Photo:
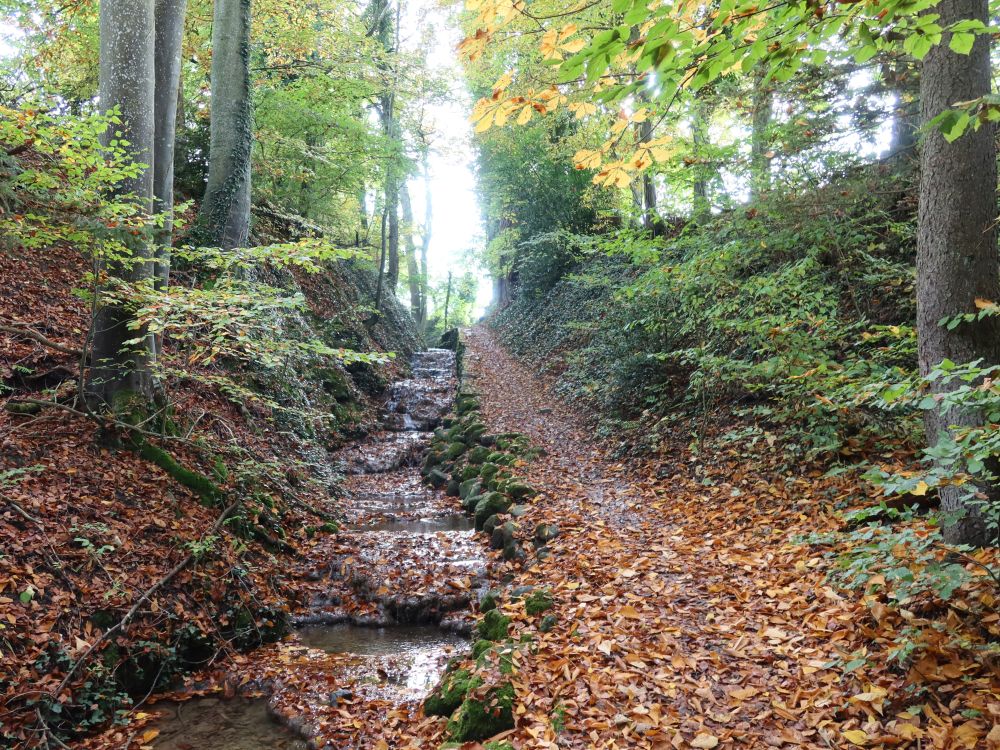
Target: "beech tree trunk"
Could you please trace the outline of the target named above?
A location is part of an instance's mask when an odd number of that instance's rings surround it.
[[[765,84],[765,75],[762,70],[755,76],[752,103],[751,119],[750,196],[752,202],[771,189],[771,183],[768,131],[772,119],[773,97],[773,90],[770,83]]]
[[[403,224],[406,240],[406,256],[411,315],[419,325],[419,315],[421,307],[421,291],[420,276],[416,254],[416,244],[414,240],[414,220],[408,186],[404,180],[400,190],[400,201]]]
[[[693,105],[692,114],[692,138],[695,156],[698,162],[692,188],[692,219],[697,223],[703,222],[711,216],[711,204],[709,198],[709,185],[713,177],[714,168],[708,160],[707,148],[709,144],[708,117],[704,102],[696,99]]]
[[[170,247],[172,243],[172,222],[175,138],[178,113],[181,49],[187,0],[155,0],[155,77],[154,110],[155,114],[153,172],[154,211],[167,213],[167,219],[157,241],[155,276],[157,287],[163,289],[168,286],[170,263]]]
[[[428,254],[432,236],[433,218],[432,201],[433,197],[430,185],[429,156],[429,149],[425,147],[423,153],[423,176],[425,199],[425,215],[421,233],[420,268],[421,303],[418,319],[418,323],[421,331],[427,323],[429,290]]]
[[[988,364],[1000,363],[1000,330],[994,317],[948,330],[939,323],[940,319],[976,311],[975,298],[1000,301],[997,235],[995,226],[997,180],[995,134],[993,126],[985,125],[977,131],[970,130],[949,145],[939,132],[929,129],[922,145],[917,247],[917,309],[919,371],[924,375],[946,358],[960,364],[982,359]],[[970,55],[959,55],[948,48],[948,34],[924,58],[921,76],[921,118],[924,124],[957,102],[973,100],[991,93],[990,36],[979,34]],[[961,518],[946,524],[943,534],[950,542],[983,545],[996,542],[995,533],[988,530],[981,500],[971,503],[963,499],[963,489],[946,485],[939,490],[944,513],[960,512]],[[934,445],[953,429],[981,424],[984,416],[975,409],[954,409],[949,412],[926,411],[925,425],[929,444]],[[966,18],[989,23],[987,0],[942,0],[932,11],[941,15],[939,22],[944,27]],[[998,497],[996,486],[980,486],[979,491],[995,504]]]
[[[154,56],[154,0],[102,0],[99,10],[100,48],[99,83],[100,108],[105,112],[115,107],[120,110],[121,124],[110,127],[107,138],[114,138],[114,131],[121,131],[123,139],[128,141],[133,161],[151,166],[154,157],[154,95],[155,79]],[[92,330],[91,366],[86,385],[86,398],[91,407],[117,410],[149,404],[154,394],[154,384],[150,366],[153,359],[150,337],[127,327],[132,318],[128,310],[115,305],[99,303]],[[134,283],[152,277],[153,269],[151,249],[145,238],[135,238],[132,250],[133,262],[125,264],[109,263],[101,269],[108,274]],[[153,208],[153,170],[150,166],[120,185],[117,193],[134,195],[146,212]],[[126,346],[124,342],[139,338],[140,344]]]
[[[213,21],[211,85],[211,108],[209,174],[200,219],[205,243],[227,249],[245,246],[249,237],[252,129],[249,73],[250,51],[250,0],[215,0]]]

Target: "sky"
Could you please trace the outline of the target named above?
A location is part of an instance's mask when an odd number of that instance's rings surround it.
[[[430,188],[432,199],[432,237],[428,255],[429,274],[432,283],[446,279],[450,270],[457,276],[472,270],[480,279],[476,315],[482,314],[492,298],[492,286],[486,274],[471,261],[468,250],[481,249],[485,242],[479,202],[476,192],[472,140],[472,126],[469,120],[472,104],[456,54],[456,48],[461,39],[460,31],[452,19],[453,11],[442,7],[438,0],[412,0],[407,4],[402,26],[402,46],[411,49],[421,41],[416,31],[421,13],[434,30],[427,60],[433,70],[449,82],[450,94],[449,101],[434,103],[427,110],[435,131],[434,144],[429,160]],[[425,208],[423,180],[415,178],[409,183],[415,217],[423,217]]]

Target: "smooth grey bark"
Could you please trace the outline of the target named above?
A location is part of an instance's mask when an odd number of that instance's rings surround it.
[[[710,164],[707,158],[707,148],[709,144],[708,119],[705,103],[699,99],[695,99],[692,111],[692,138],[694,149],[694,155],[698,162],[692,187],[692,219],[697,223],[704,222],[711,215],[711,204],[709,198],[709,186],[713,178],[714,167]]]
[[[418,324],[420,323],[419,316],[422,305],[421,294],[421,282],[418,267],[416,244],[414,240],[414,220],[408,185],[404,180],[400,190],[400,203],[403,227],[406,239],[406,257],[411,315]]]
[[[110,128],[106,137],[111,139],[118,130],[129,144],[130,155],[135,162],[150,165],[154,159],[154,99],[155,77],[154,50],[154,0],[101,0],[99,11],[100,46],[99,87],[100,107],[104,113],[117,106],[122,124]],[[141,406],[150,402],[155,392],[151,366],[154,355],[149,337],[127,327],[133,318],[128,310],[116,305],[99,303],[92,326],[91,366],[86,384],[86,400],[92,408],[127,408],[132,401]],[[132,263],[107,263],[101,270],[129,282],[140,282],[152,276],[153,268],[150,245],[145,237],[133,238]],[[122,182],[116,192],[121,195],[131,194],[139,201],[143,210],[149,212],[153,206],[153,169],[151,165],[134,177]],[[125,341],[140,338],[140,344],[126,347]]]
[[[940,133],[930,127],[921,148],[921,173],[918,219],[917,258],[917,315],[919,368],[923,376],[946,358],[960,364],[982,359],[988,364],[1000,363],[1000,327],[992,316],[978,323],[962,324],[950,331],[940,324],[941,319],[976,311],[976,298],[1000,302],[1000,272],[995,222],[997,181],[995,131],[991,124],[971,130],[949,145]],[[979,34],[970,55],[960,55],[948,49],[948,35],[924,57],[921,75],[921,120],[925,124],[957,102],[974,100],[991,92],[990,36]],[[943,529],[949,542],[982,545],[996,542],[995,533],[989,532],[981,504],[968,504],[961,488],[946,486],[940,489],[942,511],[965,513]],[[954,409],[947,413],[926,411],[925,426],[929,443],[933,446],[953,429],[981,424],[984,416],[975,409]],[[987,0],[942,0],[932,11],[939,14],[942,27],[967,18],[989,23]],[[996,486],[978,487],[992,504],[999,500]],[[935,385],[937,392],[949,386]]]
[[[428,257],[433,227],[432,192],[430,184],[429,157],[427,149],[423,155],[423,160],[425,203],[425,214],[421,239],[420,264],[421,305],[418,322],[421,327],[425,327],[428,317],[429,280],[428,263]]]
[[[154,60],[155,76],[154,109],[155,118],[154,133],[153,180],[154,210],[166,214],[166,220],[157,240],[155,275],[157,287],[164,290],[168,285],[173,224],[172,212],[173,207],[174,157],[177,119],[180,99],[179,90],[181,59],[181,49],[187,0],[155,0],[155,47]]]
[[[752,94],[751,113],[750,195],[752,202],[771,189],[771,174],[768,133],[772,118],[773,100],[773,89],[770,82],[765,83],[766,73],[762,68],[754,77],[754,89]]]
[[[919,140],[920,114],[919,95],[919,78],[917,72],[903,61],[896,60],[882,66],[884,82],[895,94],[896,104],[893,116],[892,132],[886,158],[891,158],[907,154],[917,147]]]
[[[206,243],[228,249],[245,246],[249,235],[250,208],[252,127],[249,69],[250,55],[250,0],[215,0],[213,17],[209,175],[199,220]]]

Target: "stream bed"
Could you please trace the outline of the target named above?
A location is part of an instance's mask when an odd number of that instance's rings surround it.
[[[486,576],[483,545],[474,539],[472,519],[461,513],[455,501],[424,486],[418,468],[434,430],[450,410],[456,389],[454,353],[441,348],[414,354],[411,378],[391,385],[380,430],[339,452],[338,459],[344,472],[346,496],[335,508],[344,521],[343,530],[310,552],[320,590],[292,638],[297,648],[347,656],[341,674],[330,676],[339,685],[326,699],[335,709],[341,700],[387,700],[397,705],[421,700],[438,681],[449,659],[468,649],[469,601]],[[157,750],[261,750],[268,748],[303,750],[310,745],[277,720],[267,698],[210,698],[156,705],[163,718],[155,725],[160,732],[153,744]]]

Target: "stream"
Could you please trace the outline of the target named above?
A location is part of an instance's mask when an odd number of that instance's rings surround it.
[[[463,514],[455,501],[425,486],[418,468],[433,432],[450,410],[456,389],[454,352],[434,349],[413,355],[411,378],[391,384],[383,413],[382,429],[339,452],[347,493],[336,509],[343,520],[343,531],[326,539],[310,553],[316,571],[310,576],[316,584],[311,610],[300,617],[292,638],[296,646],[349,657],[341,689],[330,693],[331,706],[342,698],[384,700],[397,704],[421,700],[438,681],[449,659],[467,648],[471,618],[468,603],[486,577],[483,546],[474,540],[472,519]],[[267,699],[209,697],[156,705],[162,717],[155,726],[160,733],[152,745],[159,750],[255,750],[269,748],[303,750],[311,745],[276,719]]]

